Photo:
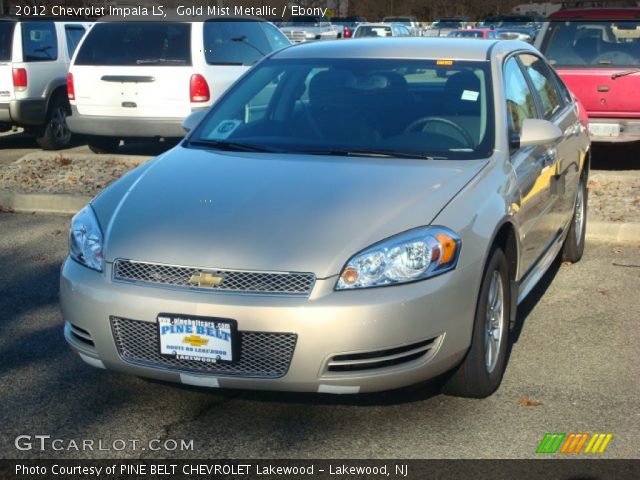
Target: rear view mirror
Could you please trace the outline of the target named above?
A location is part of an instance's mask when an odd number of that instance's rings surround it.
[[[562,135],[562,131],[554,124],[546,120],[540,119],[526,119],[523,121],[521,133],[519,137],[519,147],[542,145],[553,143],[559,139]]]
[[[206,110],[197,110],[188,115],[182,122],[182,127],[187,133],[197,126],[206,114]]]

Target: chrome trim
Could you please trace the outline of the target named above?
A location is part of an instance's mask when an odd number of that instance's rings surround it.
[[[314,273],[308,272],[257,271],[250,270],[208,267],[202,267],[139,261],[122,258],[116,258],[113,262],[109,263],[111,270],[111,279],[114,283],[118,283],[167,289],[177,291],[188,291],[215,294],[225,294],[276,297],[308,298],[311,294],[315,286],[317,278]],[[245,290],[179,285],[168,283],[158,283],[149,281],[134,279],[128,279],[117,276],[117,266],[119,262],[126,262],[143,265],[152,266],[158,266],[168,268],[196,270],[202,272],[227,272],[241,274],[270,275],[286,277],[289,276],[309,277],[309,285],[306,291],[296,292],[292,291],[276,292],[253,290]]]

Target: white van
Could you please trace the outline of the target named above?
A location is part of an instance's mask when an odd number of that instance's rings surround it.
[[[255,63],[271,52],[290,45],[286,37],[271,23],[257,19],[211,19],[206,21],[118,22],[98,22],[91,30],[80,45],[70,67],[67,82],[72,114],[67,121],[72,132],[87,135],[89,147],[96,153],[115,151],[121,140],[182,137],[185,133],[180,124],[192,111],[209,107],[229,86]]]
[[[70,112],[66,89],[67,70],[72,56],[81,39],[91,24],[86,22],[68,21],[53,21],[49,18],[36,20],[0,20],[0,131],[7,131],[15,127],[23,127],[27,133],[34,134],[39,145],[48,151],[68,147],[71,140],[71,133],[67,127],[66,118]]]

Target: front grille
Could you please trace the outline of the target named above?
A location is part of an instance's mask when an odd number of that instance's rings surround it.
[[[281,272],[259,272],[226,270],[176,266],[127,260],[117,260],[114,264],[114,280],[133,282],[140,282],[162,286],[169,286],[187,288],[209,291],[220,291],[259,294],[277,294],[301,296],[308,296],[311,292],[315,282],[315,275],[311,273]],[[204,273],[221,278],[220,283],[214,286],[201,286],[190,280],[194,277]]]
[[[239,331],[239,358],[237,362],[212,364],[190,360],[182,360],[161,356],[159,350],[158,327],[156,323],[111,317],[111,325],[118,352],[124,361],[145,366],[164,368],[188,372],[206,373],[216,375],[239,376],[269,378],[278,378],[284,376],[288,371],[297,340],[297,334],[287,333],[255,332]]]
[[[341,354],[333,356],[328,362],[327,367],[327,372],[354,372],[384,368],[402,364],[418,359],[427,355],[433,356],[437,349],[441,337],[437,337],[411,344],[388,349],[348,354]]]

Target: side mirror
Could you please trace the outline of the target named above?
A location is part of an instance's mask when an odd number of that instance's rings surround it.
[[[518,145],[511,145],[517,147],[523,147],[550,144],[562,137],[562,131],[554,124],[546,120],[538,119],[526,119],[523,121],[522,130],[519,139]]]
[[[203,118],[207,112],[206,110],[196,110],[187,116],[183,121],[181,125],[185,132],[189,132],[198,125]]]

